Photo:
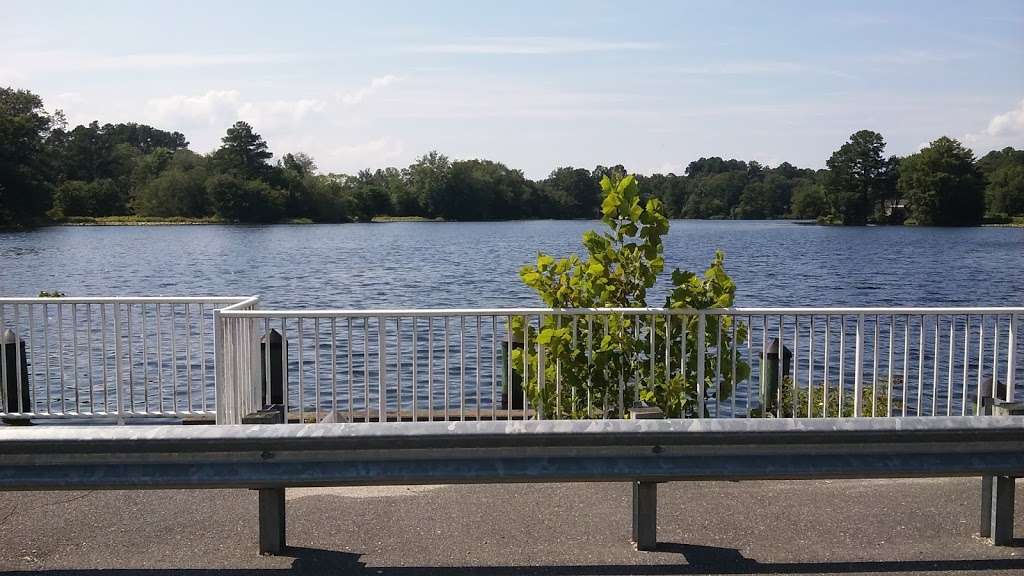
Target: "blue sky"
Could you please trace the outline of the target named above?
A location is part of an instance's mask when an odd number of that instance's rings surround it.
[[[890,153],[907,154],[943,134],[959,138],[979,153],[1010,145],[1024,148],[1024,2],[526,2],[163,2],[36,2],[6,2],[0,29],[0,84],[29,89],[43,96],[48,108],[62,108],[72,123],[138,121],[186,133],[196,151],[213,150],[227,126],[240,118],[253,124],[276,153],[305,151],[326,171],[352,172],[364,167],[403,166],[432,148],[455,158],[481,157],[505,162],[538,179],[557,166],[623,163],[631,172],[680,172],[693,158],[716,155],[818,168],[857,129],[874,129],[885,135]]]

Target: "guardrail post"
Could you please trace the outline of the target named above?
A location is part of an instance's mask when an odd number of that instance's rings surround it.
[[[632,540],[637,550],[642,551],[654,551],[657,546],[657,482],[635,481],[632,484]],[[659,419],[664,417],[661,410],[655,407],[634,407],[631,411],[631,419]]]
[[[1012,543],[1013,537],[1015,486],[1016,477],[1004,476],[982,476],[981,523],[979,532],[981,537],[990,538],[993,545],[1004,546]],[[983,399],[983,414],[1000,416],[1013,415],[1024,415],[1024,403],[999,402],[990,396]]]
[[[283,552],[286,546],[286,504],[284,487],[258,488],[259,538],[259,552],[263,555],[275,555]]]

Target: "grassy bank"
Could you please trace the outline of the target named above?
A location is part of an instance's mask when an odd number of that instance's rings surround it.
[[[419,216],[377,216],[372,218],[371,222],[378,223],[403,222],[442,222],[446,220],[440,218],[430,218]]]
[[[216,217],[193,218],[181,217],[153,217],[131,216],[108,216],[104,217],[71,217],[54,223],[58,225],[73,226],[111,226],[134,225],[142,226],[149,225],[180,225],[221,224],[228,223],[224,220]]]

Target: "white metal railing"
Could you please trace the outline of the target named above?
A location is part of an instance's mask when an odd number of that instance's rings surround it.
[[[214,389],[214,309],[251,300],[240,297],[62,297],[58,298],[0,298],[0,335],[7,334],[0,358],[0,417],[113,417],[122,422],[126,417],[213,414],[216,404]]]
[[[976,414],[985,396],[1013,401],[1017,382],[1023,381],[1019,327],[1024,308],[737,308],[708,310],[610,309],[247,310],[235,307],[218,311],[218,353],[226,356],[218,366],[219,399],[232,401],[219,409],[218,422],[237,422],[247,413],[278,398],[286,412],[303,421],[331,416],[351,420],[497,419],[624,416],[637,401],[679,393],[678,411],[670,416],[723,417],[923,416]],[[561,331],[561,344],[538,336],[543,326]],[[792,354],[764,355],[776,339]],[[615,375],[601,362],[626,356]],[[280,335],[283,343],[279,354],[273,345],[260,345]],[[628,352],[622,348],[625,335],[631,343]]]

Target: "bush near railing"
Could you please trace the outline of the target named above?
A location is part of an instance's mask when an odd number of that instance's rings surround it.
[[[635,399],[660,408],[667,417],[696,417],[704,403],[698,396],[698,346],[704,341],[704,399],[715,395],[719,402],[730,399],[735,384],[749,377],[750,365],[734,356],[734,345],[746,338],[747,326],[730,316],[709,315],[704,317],[660,314],[617,314],[577,317],[575,321],[557,316],[544,316],[536,327],[524,317],[512,318],[513,338],[528,344],[512,351],[513,369],[522,377],[529,403],[549,418],[586,418],[617,411],[621,417]],[[670,227],[660,201],[654,197],[642,204],[636,180],[631,175],[615,181],[605,177],[601,183],[603,195],[601,219],[608,231],[586,231],[583,236],[586,258],[573,255],[559,259],[540,253],[535,264],[522,267],[520,277],[551,308],[647,308],[646,296],[664,268],[663,240]],[[718,252],[703,276],[676,269],[671,276],[672,287],[664,308],[681,309],[727,308],[733,305],[736,286],[724,269],[724,254]],[[537,345],[543,346],[544,387],[539,376],[541,356]],[[686,368],[680,366],[686,344]],[[713,380],[721,365],[720,379]]]

